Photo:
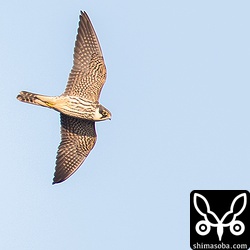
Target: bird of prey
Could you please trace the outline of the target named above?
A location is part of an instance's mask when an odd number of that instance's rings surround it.
[[[97,138],[95,127],[95,122],[111,119],[111,115],[110,111],[99,103],[99,96],[106,79],[106,69],[100,45],[96,34],[87,13],[81,11],[79,24],[74,51],[73,67],[69,75],[68,82],[64,93],[58,96],[48,96],[32,93],[25,91],[21,91],[17,97],[18,100],[24,102],[50,108],[60,112],[61,128],[61,142],[58,148],[53,184],[63,182],[68,178],[79,168],[94,146]]]

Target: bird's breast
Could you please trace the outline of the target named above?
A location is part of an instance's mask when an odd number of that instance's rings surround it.
[[[78,118],[89,120],[93,120],[97,106],[97,103],[76,96],[61,96],[57,101],[54,107],[54,108],[60,112],[65,114],[71,116]]]

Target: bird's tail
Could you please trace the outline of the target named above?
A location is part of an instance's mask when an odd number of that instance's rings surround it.
[[[21,91],[17,97],[18,100],[24,102],[36,105],[52,108],[54,104],[53,100],[53,97],[41,95],[29,92],[23,91]]]

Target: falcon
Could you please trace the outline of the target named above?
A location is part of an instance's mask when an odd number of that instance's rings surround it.
[[[69,76],[65,91],[64,93],[58,96],[46,96],[25,91],[21,91],[17,97],[19,101],[50,108],[60,112],[61,132],[61,141],[57,152],[55,172],[53,180],[53,184],[62,182],[69,178],[82,164],[94,146],[97,138],[95,127],[95,122],[111,119],[111,112],[99,103],[100,93],[106,79],[106,69],[100,45],[96,33],[86,12],[81,11],[79,25],[75,44],[74,53],[73,66]]]

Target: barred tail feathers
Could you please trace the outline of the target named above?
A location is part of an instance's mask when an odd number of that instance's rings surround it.
[[[53,105],[52,97],[46,96],[41,95],[25,91],[21,91],[17,97],[18,100],[24,102],[36,105],[47,107],[51,108]]]

